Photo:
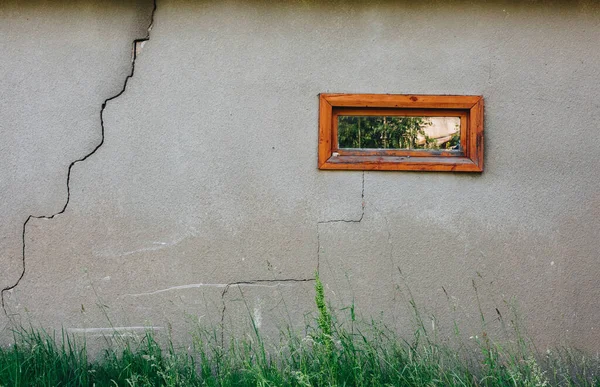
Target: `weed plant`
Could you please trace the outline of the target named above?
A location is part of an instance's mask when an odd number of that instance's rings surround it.
[[[474,346],[465,352],[440,343],[426,330],[416,306],[412,300],[416,324],[411,340],[403,339],[377,322],[358,323],[352,305],[347,318],[340,321],[327,305],[322,284],[317,276],[315,287],[317,319],[308,322],[304,336],[295,334],[289,329],[282,332],[279,345],[269,349],[252,320],[253,337],[233,338],[223,345],[217,329],[200,329],[193,336],[193,345],[188,349],[177,349],[170,345],[160,345],[150,331],[138,340],[128,340],[107,349],[98,360],[88,360],[86,344],[78,346],[72,338],[64,333],[58,338],[33,329],[15,331],[14,342],[10,347],[0,349],[0,386],[305,386],[548,386],[553,385],[576,386],[600,386],[598,359],[592,359],[579,352],[565,349],[542,354],[537,353],[519,336],[517,345],[503,346],[493,342],[484,334],[474,342]]]

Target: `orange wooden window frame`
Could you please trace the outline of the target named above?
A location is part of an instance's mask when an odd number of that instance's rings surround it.
[[[432,171],[483,172],[483,98],[479,96],[415,95],[365,94],[320,94],[318,164],[319,169],[328,170],[385,170]],[[460,151],[434,150],[366,149],[339,149],[337,131],[338,115],[392,115],[437,117],[446,116],[456,116],[461,118],[461,126]]]

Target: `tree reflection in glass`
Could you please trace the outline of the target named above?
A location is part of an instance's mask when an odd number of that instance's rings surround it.
[[[338,118],[338,147],[342,149],[405,149],[460,150],[460,117],[422,117],[400,116],[340,116]]]

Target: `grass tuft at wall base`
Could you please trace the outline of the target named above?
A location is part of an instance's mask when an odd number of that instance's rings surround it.
[[[315,285],[318,317],[308,324],[303,335],[292,334],[290,329],[282,330],[278,345],[267,346],[255,325],[252,336],[232,339],[223,346],[217,329],[196,328],[188,348],[175,348],[172,344],[160,345],[154,333],[150,331],[138,339],[121,340],[106,349],[103,356],[92,361],[88,358],[85,343],[81,345],[64,332],[58,337],[33,329],[15,331],[13,345],[0,349],[0,386],[284,386],[594,386],[600,386],[600,362],[577,351],[565,349],[538,354],[523,336],[505,343],[496,343],[489,339],[484,330],[466,346],[457,347],[441,343],[424,327],[417,306],[411,301],[415,315],[414,335],[410,340],[404,339],[375,321],[363,322],[356,321],[353,306],[347,319],[341,319],[327,306],[319,279]]]

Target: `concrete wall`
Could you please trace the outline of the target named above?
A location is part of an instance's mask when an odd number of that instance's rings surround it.
[[[363,316],[377,316],[406,334],[411,318],[408,301],[412,296],[426,315],[435,314],[442,329],[456,318],[467,336],[481,332],[479,306],[492,326],[499,326],[498,311],[508,320],[516,304],[529,334],[540,346],[569,345],[596,352],[600,343],[599,307],[600,185],[597,157],[600,146],[599,70],[600,6],[592,2],[495,2],[491,3],[391,2],[195,2],[159,1],[150,38],[135,62],[135,72],[122,95],[108,102],[103,114],[106,141],[94,154],[71,169],[69,203],[65,211],[52,219],[31,219],[24,234],[26,271],[16,287],[4,293],[6,312],[2,325],[29,323],[91,336],[113,331],[112,327],[133,332],[149,325],[183,338],[193,324],[223,324],[227,332],[237,332],[251,315],[267,331],[286,322],[301,328],[304,314],[313,310],[313,280],[318,268],[330,299],[339,308],[353,303]],[[91,151],[99,141],[102,102],[120,91],[130,70],[131,41],[145,36],[153,4],[67,3],[63,5],[0,3],[0,113],[3,209],[1,286],[10,287],[20,278],[23,223],[29,216],[59,213],[66,201],[67,166]],[[317,171],[317,96],[319,92],[474,94],[485,96],[486,171],[482,174]]]

